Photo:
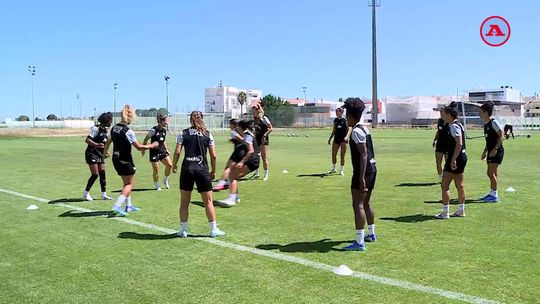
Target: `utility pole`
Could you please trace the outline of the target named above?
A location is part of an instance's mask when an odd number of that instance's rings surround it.
[[[31,89],[32,107],[32,125],[34,129],[35,127],[35,109],[34,90],[34,77],[36,73],[36,67],[34,66],[28,66],[28,70],[31,77]]]
[[[304,128],[307,128],[307,113],[306,109],[307,103],[307,88],[308,87],[304,86],[302,88],[304,95]]]
[[[116,94],[118,83],[114,83],[113,86],[114,90],[113,101],[113,124],[116,124]]]
[[[376,129],[378,122],[378,107],[377,84],[377,66],[376,43],[376,7],[381,7],[381,0],[369,0],[368,5],[372,7],[372,127]]]
[[[168,76],[164,76],[164,77],[166,84],[166,107],[167,115],[169,115],[169,84],[170,77]]]

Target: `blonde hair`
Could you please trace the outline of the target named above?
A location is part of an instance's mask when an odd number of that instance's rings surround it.
[[[261,120],[263,119],[265,112],[264,114],[264,110],[261,104],[259,104],[253,107],[256,108],[258,112],[256,113],[258,113],[257,117],[253,117],[256,118],[257,118]]]
[[[193,128],[194,128],[201,132],[205,133],[207,132],[203,119],[203,113],[199,111],[193,111],[190,115],[190,120]]]
[[[121,120],[126,123],[129,124],[133,122],[137,117],[135,110],[135,108],[130,105],[126,105],[122,108],[121,113]]]

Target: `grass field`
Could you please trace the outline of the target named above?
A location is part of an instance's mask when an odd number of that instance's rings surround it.
[[[354,240],[354,229],[349,189],[351,173],[350,161],[347,157],[346,176],[316,176],[330,168],[328,130],[311,130],[309,139],[302,130],[299,137],[283,137],[288,131],[276,131],[271,138],[270,181],[245,181],[240,184],[241,203],[230,209],[217,208],[218,224],[228,234],[218,240],[226,242],[228,248],[197,238],[179,239],[166,233],[109,218],[106,212],[75,211],[58,204],[47,204],[0,191],[0,303],[360,303],[459,303],[459,300],[352,276],[340,276],[318,268],[239,250],[237,245],[258,249],[262,252],[333,266],[346,265],[355,271],[477,297],[503,303],[538,303],[540,296],[540,235],[538,199],[540,183],[539,161],[540,141],[537,133],[529,139],[522,137],[504,142],[506,154],[500,173],[501,203],[495,204],[473,202],[466,207],[467,217],[440,221],[431,217],[439,211],[440,191],[434,165],[431,143],[434,130],[374,130],[373,134],[378,168],[378,178],[374,195],[378,241],[367,245],[367,252],[343,252],[338,249]],[[84,158],[83,137],[45,138],[23,137],[0,137],[0,188],[97,211],[110,211],[110,201],[78,202],[89,174]],[[172,175],[172,189],[161,191],[138,191],[133,194],[134,204],[142,208],[141,212],[130,214],[129,219],[174,230],[178,229],[178,175]],[[468,140],[467,150],[469,157],[465,178],[467,197],[473,199],[483,196],[489,187],[485,163],[480,160],[484,139]],[[136,155],[137,172],[136,188],[143,190],[152,188],[151,169],[146,157]],[[193,203],[190,208],[190,233],[207,234],[208,228],[203,208]],[[219,167],[223,166],[231,150],[225,135],[217,135]],[[111,165],[107,168],[109,192],[120,189],[121,184]],[[99,182],[92,189],[93,198],[99,197]],[[216,200],[226,198],[227,192],[215,193]],[[26,211],[29,204],[37,204],[40,210]],[[513,193],[503,192],[509,185],[518,190]],[[193,201],[200,201],[200,196],[194,192]],[[168,143],[174,147],[172,135]],[[481,135],[477,130],[469,135]]]

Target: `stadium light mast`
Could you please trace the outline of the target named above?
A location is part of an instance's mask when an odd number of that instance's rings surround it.
[[[170,77],[166,75],[164,77],[166,84],[166,107],[167,115],[169,115],[169,91],[168,86],[169,88],[169,83]]]
[[[306,112],[307,100],[307,88],[308,87],[304,86],[302,88],[304,95],[304,128],[307,128],[307,116]]]
[[[79,116],[80,126],[82,129],[82,116],[81,109],[80,94],[78,93],[76,93],[76,98],[78,103],[79,111]]]
[[[28,66],[28,71],[31,78],[31,89],[32,107],[32,125],[34,129],[35,127],[35,109],[34,90],[34,77],[36,73],[36,67],[34,66]]]
[[[376,7],[381,7],[381,0],[369,0],[368,5],[372,7],[372,127],[376,129],[378,122],[378,108],[377,85],[377,66],[376,43]]]
[[[113,86],[114,90],[113,97],[113,124],[116,124],[116,95],[118,83],[114,83]]]

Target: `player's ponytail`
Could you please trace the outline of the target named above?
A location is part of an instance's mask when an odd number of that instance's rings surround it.
[[[450,115],[453,119],[457,119],[458,115],[457,106],[457,102],[453,101],[447,106],[444,106],[443,109],[445,112],[446,113]]]
[[[488,101],[486,102],[480,106],[480,109],[485,112],[490,116],[492,116],[493,112],[494,104],[492,101]]]
[[[131,105],[126,105],[122,108],[121,113],[121,119],[125,124],[129,124],[133,122],[137,117],[135,110]]]
[[[105,112],[107,113],[103,113],[99,116],[98,121],[100,125],[106,127],[110,126],[113,119],[112,113],[110,112]]]
[[[203,119],[203,113],[199,111],[193,111],[190,115],[190,120],[192,127],[203,133],[207,133],[207,129],[206,128]]]

